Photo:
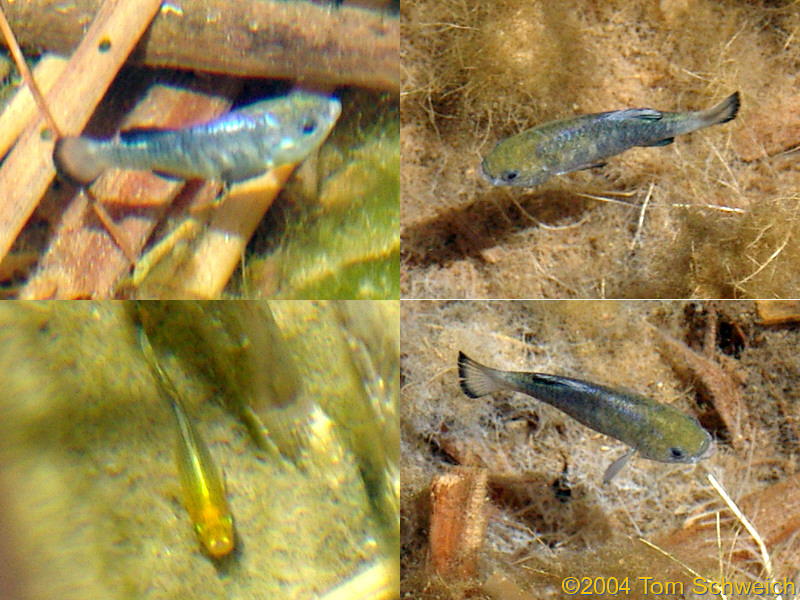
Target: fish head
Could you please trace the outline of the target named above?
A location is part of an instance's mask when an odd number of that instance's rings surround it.
[[[493,185],[500,186],[510,186],[531,188],[541,184],[548,180],[553,174],[549,169],[545,161],[540,158],[534,147],[521,138],[521,134],[502,141],[482,160],[480,167],[480,174],[487,181]]]
[[[206,550],[212,557],[219,558],[228,554],[234,549],[235,539],[233,524],[233,519],[228,511],[219,512],[209,505],[209,509],[205,511],[202,519],[196,521],[195,526],[196,532],[199,538]]]
[[[695,463],[711,456],[715,450],[714,440],[708,432],[702,427],[697,419],[669,405],[659,405],[658,410],[653,414],[646,431],[639,437],[641,442],[637,448],[641,455],[649,459],[662,462],[681,463]]]
[[[299,162],[321,145],[328,135],[341,114],[341,103],[337,98],[324,94],[295,91],[288,96],[289,101],[278,104],[270,111],[272,119],[280,124],[281,134],[273,153],[274,164],[287,164]]]

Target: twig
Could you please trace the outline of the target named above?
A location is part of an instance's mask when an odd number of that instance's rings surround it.
[[[57,137],[62,137],[61,131],[51,113],[36,82],[29,69],[13,32],[6,18],[2,4],[0,4],[0,28],[17,66],[41,113],[48,122],[54,135]]]
[[[786,246],[790,240],[793,233],[791,231],[785,240],[773,253],[769,258],[752,273],[740,281],[736,282],[736,286],[741,289],[741,285],[745,283],[751,279],[756,276],[774,260],[783,250]]]
[[[644,217],[655,185],[651,182],[646,196],[640,211],[636,232],[632,240],[630,248],[631,253],[633,251],[639,239],[643,225]]]
[[[20,87],[14,94],[13,98],[5,107],[0,117],[0,156],[4,156],[14,144],[29,122],[35,116],[37,105],[27,87]],[[34,68],[34,78],[44,94],[47,94],[63,71],[67,62],[66,58],[48,54],[42,56]]]
[[[751,536],[758,546],[761,553],[762,562],[764,566],[767,577],[770,579],[774,576],[772,563],[764,543],[761,537],[749,521],[743,514],[711,473],[707,475],[709,481]],[[782,595],[776,595],[777,600],[782,600]]]

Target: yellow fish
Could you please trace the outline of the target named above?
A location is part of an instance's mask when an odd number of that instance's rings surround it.
[[[228,504],[222,474],[214,462],[206,446],[192,425],[183,407],[174,384],[160,366],[144,330],[140,330],[139,338],[142,349],[162,391],[168,400],[177,421],[179,436],[176,448],[176,459],[186,508],[193,522],[198,537],[209,554],[215,558],[220,558],[228,554],[234,549],[235,539],[232,514]]]

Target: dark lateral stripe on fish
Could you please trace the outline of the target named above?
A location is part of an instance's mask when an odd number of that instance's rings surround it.
[[[83,136],[62,138],[56,142],[53,157],[56,168],[62,177],[79,185],[89,184],[108,168],[153,171],[173,178],[215,180],[231,183],[251,178],[283,164],[299,163],[322,144],[341,113],[341,103],[334,96],[294,90],[285,96],[258,101],[230,112],[210,122],[176,130],[140,129],[124,132],[111,139],[95,139]]]
[[[660,111],[650,108],[636,108],[574,116],[543,123],[500,141],[481,161],[479,169],[481,176],[493,185],[525,187],[531,188],[540,185],[552,177],[581,170],[602,166],[607,158],[617,155],[633,147],[662,146],[670,144],[677,136],[734,120],[740,108],[740,92],[735,92],[727,98],[709,109],[679,112]]]

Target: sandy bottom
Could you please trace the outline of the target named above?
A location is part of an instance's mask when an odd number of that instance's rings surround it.
[[[290,461],[259,456],[244,426],[223,405],[225,390],[199,375],[190,364],[173,357],[165,365],[175,379],[189,415],[224,473],[237,533],[237,550],[225,560],[213,561],[202,552],[182,500],[174,459],[175,423],[138,348],[130,303],[99,303],[4,303],[0,309],[0,362],[3,371],[0,494],[4,524],[4,558],[14,574],[6,598],[112,599],[225,598],[315,598],[389,555],[396,556],[392,534],[387,532],[375,488],[380,477],[364,459],[364,448],[392,439],[378,436],[385,418],[378,415],[369,427],[373,440],[360,439],[366,429],[345,423],[349,413],[336,406],[357,406],[368,396],[352,369],[346,369],[347,346],[331,303],[287,302],[270,304],[300,369],[304,391],[333,418],[335,431],[345,449],[343,458],[334,470],[301,469]],[[389,303],[376,311],[386,318],[384,330],[375,329],[375,339],[397,340],[397,303]],[[396,351],[375,359],[397,366]],[[208,348],[196,347],[196,354],[206,361]],[[313,463],[313,447],[306,456]],[[169,309],[182,310],[179,302]]]

